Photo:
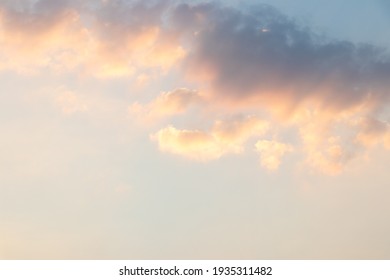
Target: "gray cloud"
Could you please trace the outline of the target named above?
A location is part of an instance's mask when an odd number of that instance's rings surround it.
[[[162,12],[166,9],[168,1],[132,1],[114,0],[104,2],[100,7],[96,7],[96,11],[89,11],[92,12],[96,12],[96,21],[100,24],[101,32],[110,35],[109,32],[117,32],[122,33],[117,35],[123,35],[129,32],[137,33],[142,31],[142,28],[153,26],[162,26]]]
[[[0,4],[0,8],[1,24],[7,29],[15,31],[23,30],[25,32],[45,32],[58,22],[59,18],[63,17],[65,13],[71,9],[70,1],[59,1],[41,0],[39,1],[5,1]],[[76,8],[73,5],[72,8]]]
[[[307,28],[302,27],[270,6],[259,6],[253,9],[241,10],[221,6],[217,4],[206,4],[194,5],[183,4],[176,8],[173,18],[176,24],[186,30],[197,33],[194,44],[187,61],[187,70],[193,74],[206,70],[212,72],[211,84],[217,94],[221,97],[241,100],[250,97],[266,95],[278,95],[298,104],[307,98],[315,97],[324,106],[348,107],[360,102],[369,96],[388,102],[390,82],[390,61],[385,51],[370,45],[358,45],[345,41],[332,41],[324,39]]]

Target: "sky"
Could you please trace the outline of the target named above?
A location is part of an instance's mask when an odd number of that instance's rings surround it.
[[[128,0],[77,1],[73,0],[0,0],[0,259],[390,259],[389,181],[390,145],[390,6],[386,0],[363,1],[309,0],[220,1]]]

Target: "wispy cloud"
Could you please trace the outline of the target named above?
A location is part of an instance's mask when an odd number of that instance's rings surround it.
[[[152,122],[170,116],[184,113],[191,105],[201,104],[202,98],[196,90],[192,90],[185,88],[179,88],[172,91],[162,93],[150,103],[143,105],[138,102],[133,103],[129,108],[129,114],[135,115],[139,117],[143,120],[147,122]]]

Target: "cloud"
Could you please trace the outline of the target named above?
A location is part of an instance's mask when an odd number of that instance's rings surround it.
[[[357,45],[344,41],[333,41],[322,38],[306,28],[301,27],[296,23],[269,6],[260,6],[254,9],[246,10],[222,7],[217,4],[197,5],[183,4],[177,8],[175,17],[177,24],[188,30],[196,26],[198,31],[193,40],[193,46],[186,60],[186,69],[190,77],[196,80],[208,81],[215,98],[224,101],[238,102],[244,105],[253,106],[253,103],[270,108],[283,101],[287,108],[298,108],[304,104],[313,104],[322,108],[338,110],[348,108],[360,103],[369,97],[377,101],[388,101],[390,81],[386,77],[390,76],[390,61],[384,51],[369,45]],[[188,18],[192,26],[183,22]]]
[[[185,112],[189,106],[196,104],[202,103],[202,98],[196,90],[192,90],[185,88],[179,88],[172,91],[162,93],[150,103],[145,105],[142,105],[137,102],[133,103],[129,108],[130,114],[134,114],[139,117],[148,122],[150,122],[174,115],[181,114]]]
[[[243,152],[245,143],[250,137],[263,135],[268,129],[268,124],[264,121],[251,116],[250,117],[221,121],[217,121],[209,132],[197,130],[181,130],[177,129],[172,126],[162,129],[151,137],[158,142],[160,150],[183,156],[190,159],[202,161],[213,160],[217,159],[226,154],[235,154]]]
[[[241,146],[246,140],[253,136],[260,136],[264,134],[269,128],[269,124],[265,121],[253,116],[248,116],[246,117],[238,117],[223,121],[216,121],[212,131],[213,135],[222,143],[227,146],[232,146],[237,152],[242,150]]]
[[[261,160],[260,161],[262,166],[269,170],[273,171],[278,169],[281,162],[281,159],[286,153],[294,151],[291,145],[275,141],[261,140],[255,144],[256,151],[260,153]]]
[[[171,126],[162,129],[155,134],[153,138],[157,140],[160,150],[162,151],[180,155],[191,159],[203,161],[216,159],[220,157],[224,154],[231,151],[224,149],[212,135],[198,130],[179,130]]]
[[[145,68],[158,68],[165,72],[185,55],[185,50],[179,43],[175,34],[164,29],[162,15],[166,7],[166,1],[150,2],[152,1],[105,1],[100,3],[95,1],[86,1],[82,3],[74,1],[54,1],[41,0],[20,2],[19,5],[8,1],[0,5],[0,24],[1,42],[0,55],[2,61],[0,69],[9,69],[24,73],[36,72],[46,68],[60,72],[74,70],[80,71],[86,74],[103,78],[132,76],[139,70]]]
[[[181,88],[160,94],[147,104],[140,104],[137,99],[129,110],[144,119],[153,121],[168,118],[173,122],[179,118],[183,129],[178,129],[172,126],[160,130],[154,136],[161,150],[200,160],[216,159],[226,154],[243,152],[246,141],[251,137],[264,133],[266,125],[271,126],[275,136],[292,130],[294,151],[300,151],[305,163],[327,174],[339,174],[352,160],[377,143],[389,147],[389,135],[390,59],[387,51],[368,44],[356,44],[346,41],[328,39],[299,24],[269,5],[229,6],[218,3],[186,3],[168,0],[164,1],[59,1],[39,0],[35,1],[2,1],[0,5],[0,70],[9,70],[26,73],[66,73],[70,71],[88,77],[103,78],[134,77],[134,83],[141,87],[153,76],[153,81],[158,80],[158,85],[175,82],[173,88],[185,85],[198,91]],[[264,167],[276,169],[281,158],[290,148],[260,141],[260,152]],[[194,105],[209,114],[213,126],[208,132],[201,129],[185,129],[186,121],[197,117],[189,108]],[[71,106],[78,98],[69,96],[60,100],[70,111],[82,108]],[[262,123],[256,118],[236,119],[236,115],[261,115]],[[268,145],[268,152],[262,147]]]
[[[81,53],[78,49],[80,42],[85,42],[85,32],[79,27],[79,14],[76,10],[60,5],[61,1],[38,1],[35,5],[29,6],[23,5],[17,9],[14,5],[5,5],[10,2],[0,3],[0,32],[2,35],[0,39],[1,46],[0,51],[1,62],[0,69],[11,69],[20,72],[31,72],[37,70],[34,68],[45,67],[50,65],[54,68],[61,64],[68,66],[73,63],[73,60],[77,60]],[[28,1],[17,3],[29,3]]]
[[[356,130],[350,123],[354,118],[358,118],[361,114],[361,109],[354,112],[350,112],[342,116],[338,116],[330,112],[324,112],[319,110],[315,111],[307,111],[301,114],[298,118],[293,121],[298,130],[298,134],[301,142],[301,151],[305,158],[305,163],[324,174],[333,175],[337,175],[344,171],[345,166],[353,159],[360,150],[354,140],[356,134]]]
[[[386,140],[390,132],[390,124],[373,118],[365,118],[359,121],[359,125],[360,127],[359,132],[356,137],[356,140],[363,145],[368,146],[376,145],[377,144],[382,143],[386,146]]]
[[[262,5],[248,9],[238,9],[210,3],[197,5],[183,4],[178,6],[174,13],[173,19],[183,33],[192,34],[187,37],[192,43],[192,47],[188,52],[183,65],[187,78],[205,84],[207,95],[209,102],[219,109],[226,108],[233,112],[255,111],[266,114],[275,131],[283,133],[286,129],[295,129],[298,139],[294,145],[303,154],[305,163],[324,173],[335,175],[343,171],[346,165],[366,149],[368,142],[386,142],[386,134],[365,126],[356,124],[356,120],[372,118],[383,124],[389,117],[385,110],[389,106],[390,88],[390,61],[387,51],[368,44],[357,45],[346,41],[330,40],[316,34],[308,28],[299,25],[270,6]],[[284,151],[280,146],[268,144],[262,144],[269,149],[269,155],[263,147],[263,166],[276,169],[280,160],[272,154]]]
[[[0,5],[0,28],[2,35],[2,53],[5,58],[8,52],[25,54],[33,52],[41,54],[34,63],[48,65],[54,63],[62,56],[74,53],[75,64],[84,66],[88,71],[104,75],[130,75],[139,68],[157,67],[167,70],[184,60],[184,69],[192,78],[206,79],[217,98],[242,102],[284,99],[296,106],[305,101],[315,101],[321,105],[335,107],[348,107],[360,102],[369,95],[388,100],[388,87],[390,82],[386,79],[390,72],[390,63],[384,51],[369,45],[356,45],[346,41],[331,41],[318,36],[307,28],[302,27],[270,6],[262,5],[246,8],[227,7],[217,3],[199,4],[178,4],[173,1],[82,1],[57,1],[39,0],[35,1],[3,1]]]
[[[102,74],[103,76],[118,75],[130,75],[140,68],[160,68],[165,71],[171,67],[185,55],[185,50],[179,43],[177,36],[165,28],[163,22],[163,15],[169,1],[107,1],[96,10],[92,12],[93,23],[89,29],[90,33],[96,44],[96,55],[101,58],[96,60],[96,65],[103,63],[107,69]],[[130,69],[133,69],[127,73],[125,72]]]

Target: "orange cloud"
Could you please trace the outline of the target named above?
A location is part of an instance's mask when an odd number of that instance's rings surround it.
[[[267,123],[254,117],[248,117],[235,120],[225,121],[218,121],[213,127],[210,132],[206,132],[197,130],[180,130],[170,126],[157,132],[152,138],[158,142],[160,150],[183,156],[190,159],[204,161],[217,159],[226,154],[237,153],[243,152],[245,143],[250,137],[263,135],[269,127]]]
[[[262,166],[269,170],[273,171],[278,169],[281,162],[281,159],[286,153],[294,151],[291,145],[274,141],[262,140],[255,143],[256,152],[257,150],[260,154],[261,159],[260,160]]]
[[[151,5],[138,2],[131,5],[106,2],[96,9],[88,9],[86,4],[77,5],[73,3],[51,4],[47,1],[39,1],[29,7],[19,10],[10,5],[0,5],[0,56],[1,60],[0,69],[10,69],[25,73],[38,72],[45,68],[59,72],[73,70],[81,71],[85,74],[96,76],[101,78],[130,76],[136,73],[140,68],[160,68],[163,72],[174,66],[186,53],[175,33],[170,32],[162,27],[162,14],[165,7],[160,3]]]
[[[171,126],[158,131],[153,137],[157,140],[161,151],[168,152],[186,157],[191,159],[203,161],[216,159],[220,157],[224,154],[231,151],[224,149],[212,135],[201,131],[193,130],[179,130]]]
[[[20,72],[35,72],[38,68],[49,67],[56,69],[60,67],[66,68],[78,64],[79,58],[82,54],[84,47],[79,45],[86,41],[86,34],[85,30],[81,28],[79,15],[77,11],[70,9],[66,9],[47,14],[17,12],[0,7],[0,57],[2,57],[0,65],[0,69],[11,69]]]

